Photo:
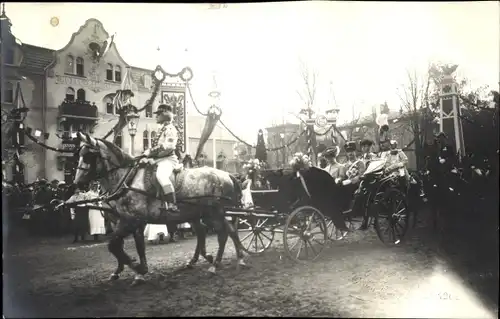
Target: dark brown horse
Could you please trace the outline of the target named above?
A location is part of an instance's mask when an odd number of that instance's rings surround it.
[[[238,183],[229,173],[209,167],[202,167],[182,170],[171,177],[176,190],[179,213],[161,213],[162,202],[156,195],[155,190],[151,190],[145,181],[146,168],[131,169],[137,165],[135,159],[125,153],[115,145],[103,139],[96,139],[86,134],[79,133],[79,137],[82,141],[74,184],[83,183],[98,179],[104,191],[114,195],[107,201],[116,215],[117,223],[108,245],[108,250],[118,259],[118,268],[110,277],[116,280],[126,264],[137,273],[134,284],[144,281],[144,276],[148,271],[144,243],[144,228],[147,223],[164,224],[173,222],[178,223],[188,222],[192,224],[197,236],[197,244],[194,255],[188,265],[196,264],[200,254],[212,264],[209,271],[214,272],[222,257],[227,239],[229,234],[234,243],[238,260],[238,265],[244,265],[243,257],[236,231],[225,218],[224,206],[231,206],[238,205],[241,197],[241,190]],[[209,220],[217,232],[219,247],[216,258],[212,263],[211,256],[206,254],[205,243],[206,235],[201,220]],[[135,263],[123,250],[124,238],[131,234],[135,237],[140,263]],[[125,185],[125,181],[129,181],[129,185]]]

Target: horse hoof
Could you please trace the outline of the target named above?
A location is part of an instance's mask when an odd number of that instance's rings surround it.
[[[187,269],[193,269],[194,268],[194,264],[190,262],[188,262],[185,267]]]
[[[214,260],[213,261],[213,256],[211,255],[206,255],[205,259],[211,264],[212,264]]]
[[[243,259],[240,259],[237,264],[237,270],[243,269],[247,269],[251,267],[245,263]]]
[[[119,279],[119,275],[117,274],[112,274],[109,278],[110,281],[114,281]]]
[[[143,276],[138,275],[138,276],[135,277],[131,285],[131,287],[135,287],[141,285],[145,283],[145,280]]]
[[[216,273],[216,269],[215,266],[211,265],[213,266],[211,266],[208,268],[208,272],[212,273],[210,274],[214,274]]]

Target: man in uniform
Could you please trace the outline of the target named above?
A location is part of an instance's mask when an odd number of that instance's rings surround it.
[[[368,166],[369,162],[377,157],[372,151],[371,153],[371,148],[374,142],[368,139],[363,139],[360,143],[361,150],[362,154],[361,159],[365,162],[365,166]]]
[[[178,158],[175,151],[177,145],[178,135],[176,127],[172,124],[173,118],[173,110],[171,105],[160,104],[155,114],[157,122],[159,126],[156,138],[152,143],[152,148],[145,151],[143,155],[147,158],[141,159],[141,163],[150,162],[148,158],[156,160],[157,170],[156,177],[162,188],[165,197],[165,209],[171,211],[177,211],[175,196],[175,190],[170,178],[174,168],[178,165]]]
[[[347,169],[345,174],[346,180],[343,181],[343,185],[348,185],[352,184],[354,185],[358,183],[360,179],[360,176],[364,173],[365,169],[365,164],[362,160],[357,158],[356,151],[356,142],[352,141],[348,141],[344,146],[346,153],[347,158],[347,162],[345,166]]]

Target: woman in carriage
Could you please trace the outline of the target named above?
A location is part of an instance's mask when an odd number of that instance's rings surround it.
[[[329,173],[335,180],[337,184],[342,180],[342,178],[345,174],[345,166],[336,160],[337,156],[339,153],[339,146],[332,146],[334,147],[329,147],[324,150],[321,154],[325,159],[327,163],[326,168],[322,168]]]

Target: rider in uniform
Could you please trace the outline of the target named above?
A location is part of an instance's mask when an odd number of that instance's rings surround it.
[[[166,210],[173,211],[177,211],[174,187],[170,179],[172,173],[174,169],[178,164],[178,158],[175,151],[177,145],[178,135],[176,127],[172,124],[173,118],[173,110],[171,105],[161,104],[155,113],[157,122],[159,125],[157,134],[155,139],[152,143],[152,148],[147,150],[143,154],[146,158],[141,160],[142,163],[149,162],[148,157],[156,160],[157,168],[156,177],[162,188],[165,198],[165,202]]]

